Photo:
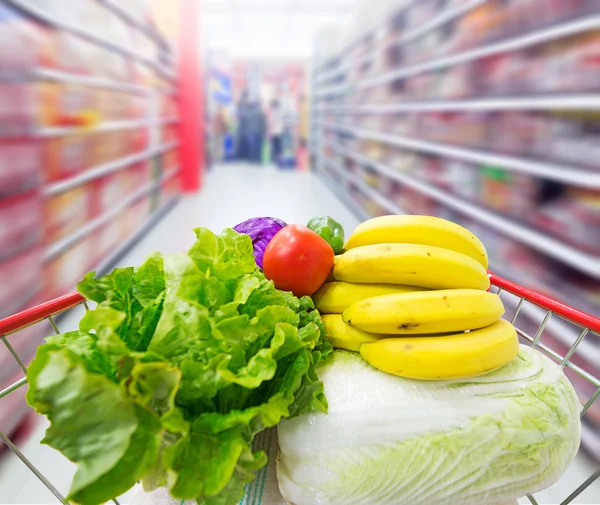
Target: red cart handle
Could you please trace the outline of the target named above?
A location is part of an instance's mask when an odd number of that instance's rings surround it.
[[[490,272],[490,279],[492,284],[519,297],[523,298],[543,308],[551,311],[563,317],[568,320],[587,328],[595,332],[600,332],[600,319],[584,312],[566,305],[558,301],[528,289],[496,275]]]
[[[0,335],[5,335],[38,322],[42,320],[76,306],[86,300],[79,293],[75,292],[41,304],[0,320]]]
[[[558,301],[509,281],[490,272],[490,279],[492,284],[519,297],[523,298],[541,307],[551,311],[571,321],[600,334],[600,319],[582,311],[568,306]],[[81,303],[86,299],[76,292],[55,299],[0,320],[0,335],[5,335],[40,321],[46,318],[71,308]]]

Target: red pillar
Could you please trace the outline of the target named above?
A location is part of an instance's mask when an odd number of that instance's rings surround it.
[[[204,93],[201,67],[200,28],[201,0],[181,0],[181,26],[179,47],[178,89],[179,95],[180,139],[181,187],[183,192],[196,192],[202,185],[205,166],[204,109]]]

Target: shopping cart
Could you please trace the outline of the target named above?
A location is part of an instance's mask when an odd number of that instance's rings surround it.
[[[541,314],[541,322],[533,335],[517,328],[518,333],[522,340],[542,352],[562,367],[573,372],[593,386],[595,392],[583,402],[582,417],[600,396],[600,379],[580,366],[572,362],[581,343],[590,333],[595,333],[600,339],[600,319],[565,305],[533,291],[527,289],[491,273],[492,290],[499,294],[508,293],[514,298],[514,311],[511,321],[517,326],[518,315],[528,307],[534,307],[537,314]],[[60,314],[82,304],[89,311],[86,300],[77,293],[73,293],[16,314],[0,321],[0,337],[25,375],[26,366],[11,345],[9,336],[28,326],[48,320],[55,332],[60,333],[55,318]],[[579,329],[577,336],[569,347],[566,353],[562,354],[545,343],[542,338],[544,331],[553,318],[568,322]],[[0,430],[0,438],[37,477],[60,502],[67,504],[67,500],[4,433]],[[561,505],[570,504],[591,485],[600,478],[600,467],[562,501]],[[0,400],[25,385],[26,378],[24,377],[0,392]],[[533,505],[539,504],[534,496],[527,495]]]

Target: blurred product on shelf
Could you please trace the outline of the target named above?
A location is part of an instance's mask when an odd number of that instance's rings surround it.
[[[0,318],[71,291],[86,272],[108,264],[113,257],[135,239],[136,233],[170,206],[178,194],[179,134],[175,126],[178,114],[173,75],[174,58],[169,44],[153,25],[156,9],[147,1],[128,2],[126,7],[99,0],[48,2],[22,0],[0,4]],[[23,396],[14,394],[0,414],[0,429],[8,435],[16,428],[26,408]],[[42,337],[52,332],[36,326],[39,332],[24,330],[13,339],[24,362],[27,366]],[[4,369],[7,349],[0,345],[0,390],[12,383],[19,370]]]

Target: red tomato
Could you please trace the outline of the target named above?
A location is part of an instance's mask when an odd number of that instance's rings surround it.
[[[293,292],[298,297],[314,294],[324,283],[334,265],[334,253],[332,247],[319,235],[305,226],[297,224],[287,226],[277,233],[266,248],[263,260],[264,273],[267,278],[273,281],[277,289]]]

